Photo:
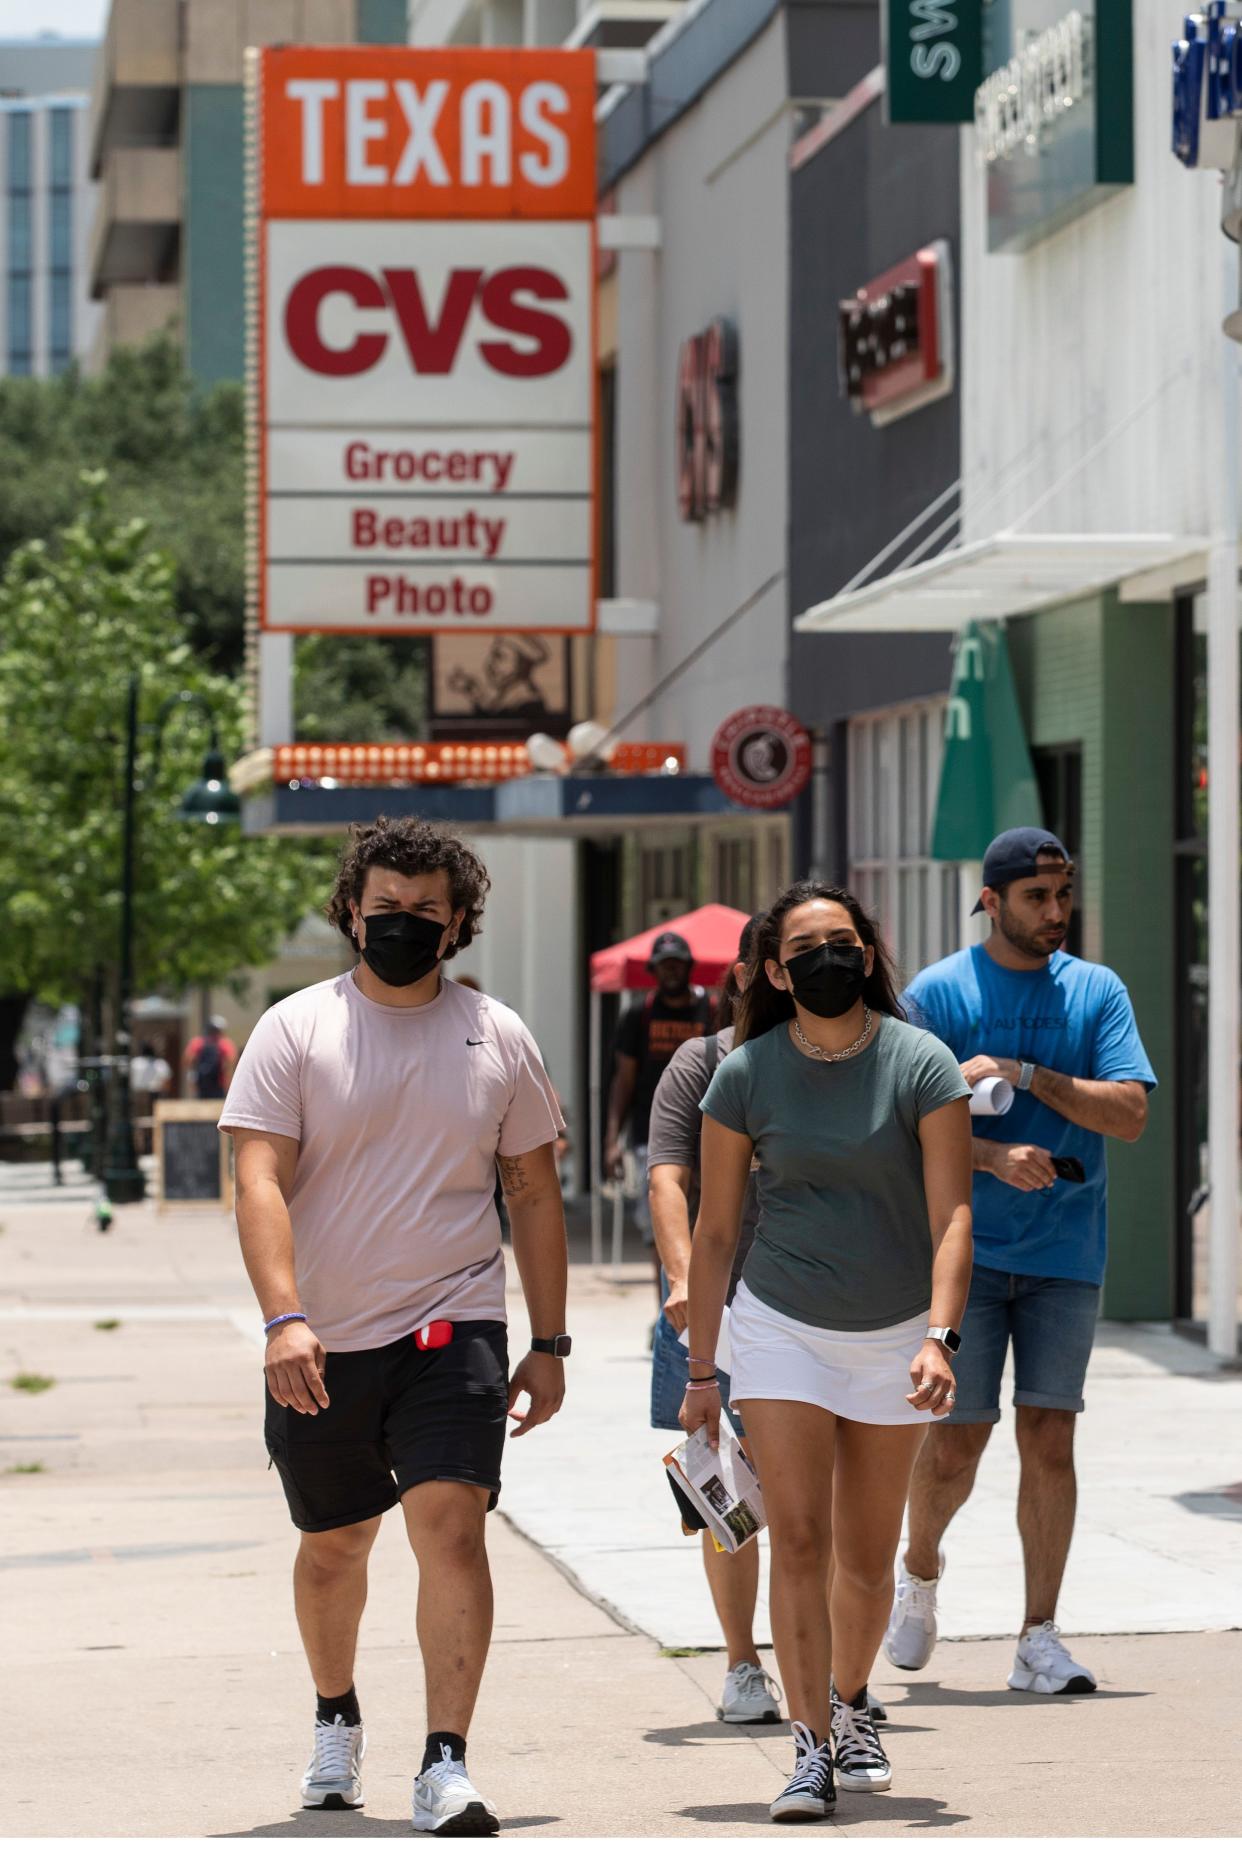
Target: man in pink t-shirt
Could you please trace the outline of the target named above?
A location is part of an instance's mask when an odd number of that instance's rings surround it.
[[[440,962],[468,946],[479,929],[489,877],[468,846],[419,819],[380,820],[352,834],[327,914],[360,953],[354,970],[286,998],[264,1014],[239,1060],[220,1123],[234,1137],[240,1247],[266,1323],[266,1442],[301,1538],[293,1575],[298,1622],[318,1696],[314,1753],[301,1787],[304,1807],[359,1806],[365,1738],[353,1680],[368,1556],[384,1512],[400,1503],[419,1570],[418,1633],[426,1677],[428,1737],[413,1796],[414,1829],[466,1836],[496,1833],[497,1815],[465,1772],[466,1738],[490,1641],[493,1604],[483,1525],[498,1496],[506,1416],[520,1416],[516,1437],[549,1419],[563,1403],[567,1248],[554,1146],[563,1122],[532,1036],[508,1007],[440,976]],[[533,1339],[511,1375],[508,1368],[503,1247],[493,1191],[499,1168]],[[522,1392],[531,1400],[523,1417],[513,1406]]]

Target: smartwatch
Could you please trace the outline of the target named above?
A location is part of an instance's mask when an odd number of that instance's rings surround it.
[[[949,1327],[929,1327],[925,1335],[926,1339],[935,1341],[941,1344],[950,1355],[956,1355],[962,1344],[960,1333]]]
[[[570,1355],[572,1347],[572,1337],[566,1333],[558,1333],[548,1338],[531,1338],[530,1351],[548,1354],[561,1359],[566,1358]]]

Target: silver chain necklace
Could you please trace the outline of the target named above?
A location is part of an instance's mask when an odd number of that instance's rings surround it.
[[[870,1005],[865,1005],[864,1027],[859,1037],[849,1046],[839,1051],[831,1052],[810,1041],[801,1028],[796,1016],[793,1020],[793,1028],[796,1039],[807,1054],[830,1063],[834,1063],[853,1056],[865,1045],[871,1033],[873,1020]]]

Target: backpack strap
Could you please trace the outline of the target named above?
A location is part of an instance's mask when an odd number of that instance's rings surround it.
[[[705,1037],[705,1050],[709,1071],[709,1076],[714,1075],[720,1060],[718,1033],[712,1032]]]

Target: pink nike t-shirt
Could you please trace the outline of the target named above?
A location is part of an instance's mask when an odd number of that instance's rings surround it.
[[[292,994],[264,1013],[239,1059],[219,1124],[222,1130],[262,1130],[300,1141],[290,1206],[299,1297],[313,1330],[328,1351],[380,1348],[432,1320],[505,1319],[505,1272],[494,1193],[497,1155],[518,1156],[551,1142],[563,1127],[558,1105],[534,1040],[518,1016],[503,1004],[445,978],[434,1001],[418,1008],[388,1007],[369,1000],[349,973]]]

